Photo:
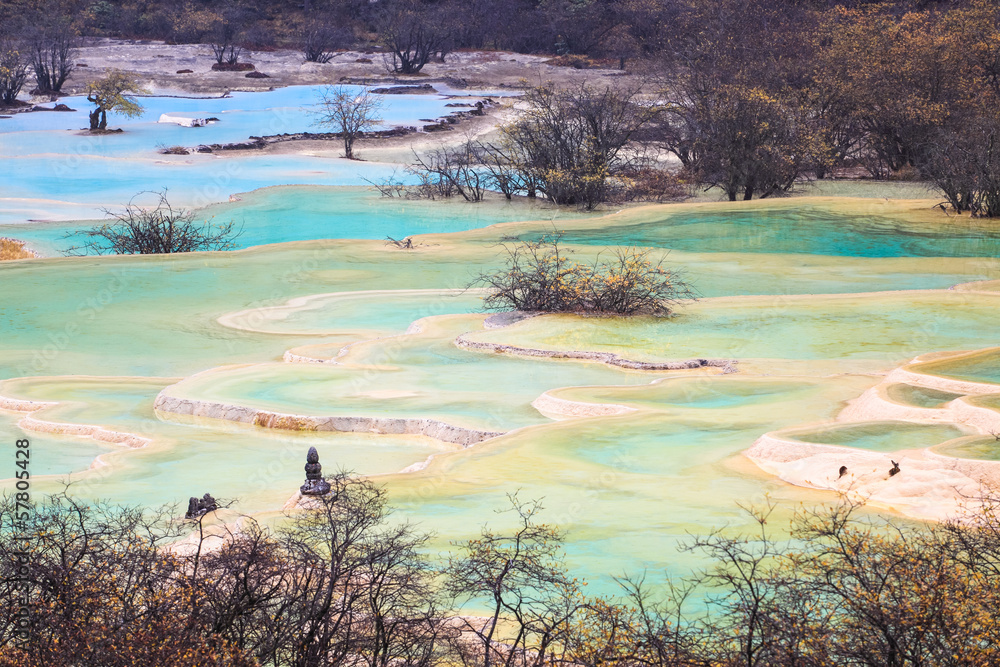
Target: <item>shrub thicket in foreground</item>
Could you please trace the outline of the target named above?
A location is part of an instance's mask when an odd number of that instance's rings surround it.
[[[179,523],[166,511],[152,512],[54,495],[37,505],[20,532],[31,546],[26,557],[13,539],[15,504],[8,499],[0,505],[0,666],[136,665],[203,666],[280,665],[531,667],[562,664],[581,667],[836,666],[862,667],[983,666],[1000,664],[1000,514],[994,502],[978,508],[961,523],[926,525],[865,520],[850,503],[799,514],[792,522],[792,540],[771,535],[772,507],[750,511],[756,533],[713,532],[684,546],[705,556],[705,571],[682,582],[650,585],[643,576],[621,579],[619,596],[591,597],[562,561],[562,532],[538,521],[539,504],[512,497],[507,530],[483,529],[479,537],[457,545],[449,558],[430,561],[426,535],[390,519],[384,491],[369,482],[340,474],[330,479],[333,490],[314,510],[293,515],[279,530],[269,530],[244,517],[239,530],[211,537],[205,519]],[[28,604],[26,641],[17,640],[23,590]],[[186,548],[169,547],[187,534]]]

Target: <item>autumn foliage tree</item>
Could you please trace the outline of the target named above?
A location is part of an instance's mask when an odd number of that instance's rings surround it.
[[[87,85],[87,100],[96,106],[89,114],[90,128],[91,132],[107,130],[107,113],[116,113],[127,118],[134,118],[142,115],[144,109],[135,96],[146,92],[140,85],[133,74],[122,70],[110,69],[105,76]]]
[[[17,103],[17,98],[28,77],[28,65],[17,46],[0,38],[0,106],[10,106]]]

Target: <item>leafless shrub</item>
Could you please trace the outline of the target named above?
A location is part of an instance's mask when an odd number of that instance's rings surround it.
[[[532,241],[507,242],[503,244],[506,266],[498,271],[480,274],[470,285],[487,288],[484,304],[487,310],[513,310],[551,312],[576,312],[623,315],[667,315],[681,302],[697,298],[695,290],[678,272],[664,267],[665,256],[656,257],[648,250],[632,248],[615,248],[608,259],[597,258],[593,264],[582,264],[572,260],[561,244],[561,234]]]
[[[160,254],[185,252],[230,250],[236,247],[236,240],[242,232],[232,221],[220,224],[208,222],[196,222],[194,213],[183,209],[176,209],[167,201],[166,191],[141,193],[131,199],[122,212],[105,211],[113,220],[97,227],[68,234],[67,237],[84,236],[84,242],[65,251],[69,255],[144,254]],[[156,196],[156,204],[152,207],[145,207],[137,203],[137,198],[146,194]]]
[[[483,201],[489,182],[489,175],[478,167],[481,163],[478,152],[478,146],[468,139],[461,147],[435,149],[422,156],[414,150],[414,164],[411,170],[420,177],[433,198],[434,193],[445,198],[457,194],[470,203]]]

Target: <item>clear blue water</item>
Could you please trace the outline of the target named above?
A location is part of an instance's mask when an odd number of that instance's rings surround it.
[[[123,127],[124,133],[96,136],[86,133],[88,104],[83,97],[70,97],[60,100],[77,111],[17,114],[0,122],[0,224],[21,223],[32,220],[85,219],[99,217],[100,209],[119,206],[140,191],[169,189],[174,204],[199,207],[229,199],[230,195],[272,185],[294,184],[357,185],[393,174],[391,166],[331,158],[294,155],[262,155],[255,152],[227,153],[227,157],[194,153],[185,157],[160,155],[158,147],[244,141],[251,136],[325,130],[316,125],[321,86],[296,86],[261,93],[235,93],[225,98],[196,98],[146,97],[141,100],[146,110],[139,119],[109,117],[109,127]],[[436,118],[451,111],[443,95],[386,95],[381,114],[384,126],[419,125],[421,118]],[[218,117],[220,122],[194,129],[157,121],[163,113],[192,117]]]
[[[143,154],[159,145],[195,146],[199,144],[243,142],[251,136],[272,135],[285,133],[330,131],[316,124],[323,86],[292,86],[264,92],[234,92],[230,96],[209,98],[141,97],[140,101],[145,110],[141,117],[133,119],[109,115],[109,128],[124,128],[123,134],[94,136],[78,131],[88,127],[88,113],[91,106],[82,95],[63,98],[59,102],[73,108],[75,112],[24,113],[0,120],[0,157],[13,157],[48,154],[91,155],[118,157]],[[445,106],[450,100],[442,95],[383,95],[384,104],[380,114],[383,127],[420,124],[419,118],[436,118],[455,110]],[[204,127],[188,128],[171,123],[157,123],[162,114],[190,117],[216,117],[221,120]]]

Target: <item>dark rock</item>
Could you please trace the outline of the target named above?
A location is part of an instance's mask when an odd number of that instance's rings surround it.
[[[437,93],[431,84],[424,84],[422,85],[413,85],[397,86],[373,89],[371,92],[378,94],[424,94]]]
[[[85,63],[76,63],[75,67],[86,67],[89,66]]]
[[[368,64],[372,64],[373,60],[369,58],[359,58],[354,61],[357,63]]]
[[[210,147],[206,145],[201,145],[197,147],[196,151],[199,153],[212,153],[213,149]]]
[[[262,72],[256,71],[251,71],[244,76],[247,78],[252,78],[257,79],[270,78],[270,76]]]
[[[842,466],[839,468],[839,472],[838,479],[842,477],[846,474],[848,470],[847,466]]]
[[[238,63],[232,64],[215,62],[211,68],[214,71],[237,72],[245,72],[254,70],[255,66],[250,63]]]
[[[76,111],[63,104],[58,104],[53,107],[46,107],[37,105],[32,107],[31,111],[58,111],[62,112],[69,111]]]
[[[890,477],[894,476],[900,472],[899,463],[893,460],[891,460],[893,467],[890,469],[889,474]]]
[[[206,493],[201,499],[192,496],[189,500],[188,510],[185,515],[185,519],[196,519],[210,512],[217,510],[218,506],[216,501],[210,494]]]
[[[304,468],[306,473],[306,481],[300,488],[301,495],[317,496],[329,494],[331,488],[322,475],[322,467],[319,461],[318,453],[315,447],[310,447],[307,454],[307,462]]]
[[[449,131],[454,129],[447,123],[437,123],[433,124],[424,125],[422,129],[426,132],[430,132]]]
[[[463,103],[449,103],[444,106],[449,107],[469,107],[473,106],[471,104]]]
[[[177,74],[186,74],[193,73],[193,70],[189,69],[181,69],[176,71]]]

